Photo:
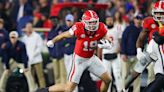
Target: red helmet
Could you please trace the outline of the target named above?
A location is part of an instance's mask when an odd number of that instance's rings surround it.
[[[163,0],[156,2],[153,7],[152,12],[153,17],[155,21],[164,21],[164,0]]]
[[[82,17],[82,23],[83,21],[85,25],[85,29],[89,31],[96,31],[98,29],[99,25],[99,18],[96,12],[92,10],[89,10],[85,11]]]

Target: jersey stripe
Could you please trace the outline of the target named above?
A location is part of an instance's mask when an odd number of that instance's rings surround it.
[[[73,62],[73,68],[71,69],[71,73],[69,79],[71,81],[73,76],[75,72],[75,55],[74,53]]]

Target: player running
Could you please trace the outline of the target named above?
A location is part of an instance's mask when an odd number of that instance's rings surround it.
[[[98,45],[104,48],[111,48],[110,38],[105,34],[107,34],[107,30],[105,24],[100,22],[99,23],[99,18],[95,11],[91,10],[87,10],[83,15],[82,17],[82,21],[80,22],[76,22],[72,28],[71,28],[67,31],[57,36],[51,40],[47,42],[47,46],[50,47],[51,47],[57,42],[65,38],[70,38],[74,36],[78,37],[77,38],[75,47],[74,52],[72,68],[69,74],[69,80],[66,85],[64,84],[55,85],[48,88],[42,89],[38,92],[72,92],[74,89],[78,84],[82,75],[82,74],[86,69],[97,76],[101,79],[103,80],[103,84],[101,86],[101,92],[107,92],[108,87],[110,82],[111,82],[111,77],[105,69],[100,59],[95,55],[94,56],[94,52],[97,47],[99,39],[100,41],[101,39],[102,44]]]

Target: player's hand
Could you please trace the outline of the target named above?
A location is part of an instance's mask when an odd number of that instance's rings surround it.
[[[98,44],[99,49],[100,48],[107,49],[111,49],[112,47],[112,43],[111,43],[107,40],[103,39],[99,41],[102,43]]]
[[[137,59],[139,60],[144,56],[146,55],[143,53],[141,48],[137,48]]]
[[[54,42],[53,44],[52,40],[49,40],[47,43],[48,48],[49,47],[53,47],[54,46]]]

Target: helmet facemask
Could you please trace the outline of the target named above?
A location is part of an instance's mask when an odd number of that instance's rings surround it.
[[[97,31],[99,24],[99,19],[92,19],[90,20],[83,20],[83,21],[85,25],[85,29],[89,31]]]
[[[163,23],[164,23],[164,10],[162,11],[157,11],[153,10],[152,14],[155,21],[159,21]]]
[[[164,23],[164,1],[159,1],[155,3],[152,11],[152,15],[155,21],[160,21],[163,25]]]
[[[92,10],[88,10],[85,12],[84,13],[82,17],[82,22],[84,23],[85,27],[86,30],[91,31],[97,31],[99,26],[99,18],[96,12]]]

